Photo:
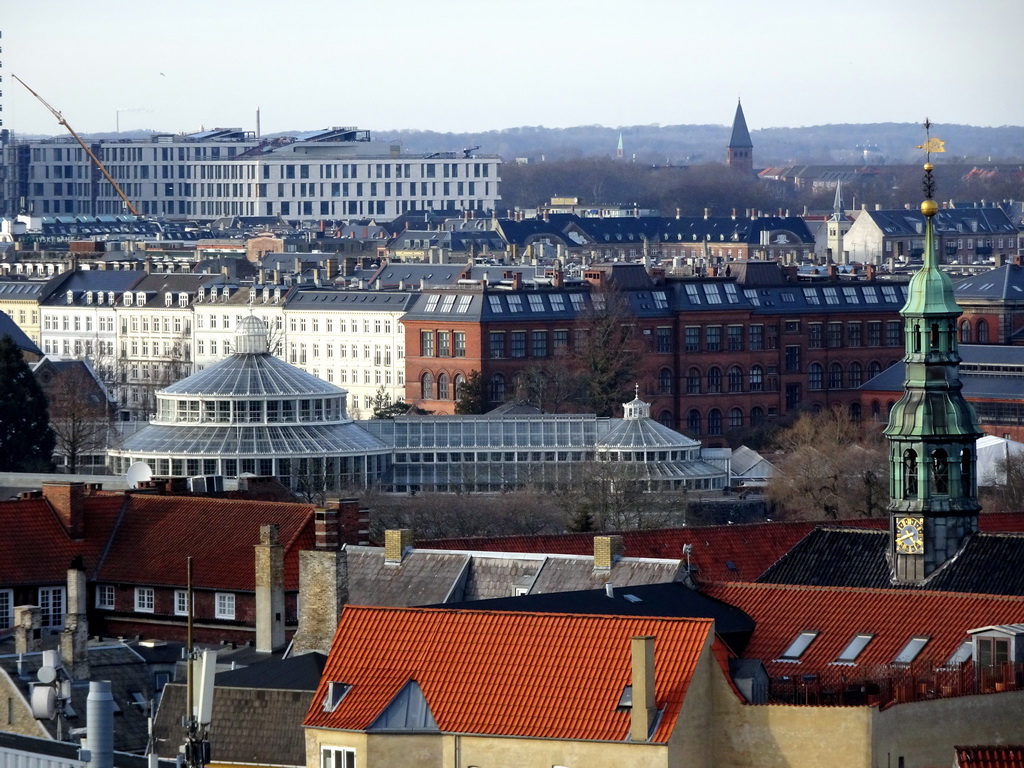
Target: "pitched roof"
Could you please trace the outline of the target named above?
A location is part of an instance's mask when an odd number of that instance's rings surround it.
[[[110,583],[182,586],[186,583],[186,562],[188,555],[194,558],[193,584],[197,588],[213,588],[237,591],[254,591],[254,545],[259,542],[259,527],[266,524],[277,524],[279,540],[285,549],[285,589],[298,589],[298,549],[311,548],[314,506],[307,504],[223,500],[198,497],[176,497],[133,494],[127,497],[124,512],[97,573],[95,580]]]
[[[741,104],[738,100],[736,111],[732,128],[732,132],[728,146],[730,148],[753,148]]]
[[[1024,768],[1024,745],[1007,745],[1003,746],[955,746],[956,760],[954,764],[955,768],[1019,768]]]
[[[655,636],[656,704],[663,711],[651,741],[664,744],[673,731],[698,660],[706,644],[711,643],[711,620],[649,618],[363,607],[347,606],[343,611],[323,677],[305,721],[306,726],[362,731],[368,729],[411,679],[417,683],[441,732],[540,738],[625,741],[630,733],[630,713],[617,707],[625,686],[631,683],[631,636]],[[331,680],[352,686],[332,712],[323,709]]]
[[[855,661],[855,666],[890,665],[913,637],[929,637],[919,657],[943,666],[960,647],[970,629],[992,624],[1018,622],[1024,615],[1024,598],[906,590],[731,583],[708,585],[704,590],[706,594],[743,610],[755,620],[757,626],[742,656],[763,660],[770,674],[789,675],[823,671],[833,665],[856,634],[869,634],[873,636]],[[801,632],[819,633],[796,662],[781,660],[782,656]]]

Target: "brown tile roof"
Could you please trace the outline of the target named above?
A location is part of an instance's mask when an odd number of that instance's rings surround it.
[[[254,591],[254,545],[259,542],[259,527],[267,523],[279,525],[279,540],[285,548],[285,589],[298,589],[298,548],[312,546],[314,506],[308,504],[226,500],[197,497],[153,496],[134,494],[128,497],[122,517],[95,580],[110,583],[180,586],[186,584],[186,559],[193,556],[195,588]]]
[[[410,679],[418,683],[441,731],[540,738],[624,741],[629,735],[630,714],[616,708],[625,686],[631,682],[631,636],[655,635],[656,703],[664,711],[651,741],[664,744],[672,733],[700,654],[712,640],[711,620],[599,616],[345,606],[321,683],[305,721],[306,726],[360,731],[368,728]],[[323,710],[330,680],[353,686],[332,713]]]
[[[1007,745],[1005,746],[955,746],[956,758],[954,765],[958,768],[1024,768],[1024,745]]]
[[[991,625],[1024,622],[1024,597],[993,596],[908,590],[800,586],[773,584],[728,583],[707,585],[703,590],[706,594],[743,610],[756,621],[756,629],[742,656],[763,660],[770,675],[798,675],[836,669],[834,663],[856,634],[862,633],[874,636],[857,658],[855,666],[890,665],[911,638],[917,636],[931,638],[917,657],[938,666],[943,666],[965,640],[969,629]],[[796,637],[805,630],[819,633],[797,662],[779,660]]]

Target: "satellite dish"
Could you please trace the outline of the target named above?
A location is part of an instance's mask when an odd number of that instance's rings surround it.
[[[150,480],[152,477],[152,470],[148,464],[140,461],[135,461],[128,469],[126,473],[126,480],[129,488],[138,488],[140,484]]]
[[[37,677],[40,683],[47,685],[53,683],[57,676],[56,669],[50,666],[41,666],[37,672]]]
[[[53,687],[48,685],[37,685],[32,688],[30,704],[33,717],[37,719],[53,719],[56,713],[56,693]]]

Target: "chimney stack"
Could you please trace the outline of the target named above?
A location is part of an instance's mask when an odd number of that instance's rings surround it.
[[[396,565],[401,563],[406,553],[413,548],[413,531],[410,529],[394,529],[385,531],[385,563]]]
[[[325,508],[316,510],[314,526],[315,538],[315,549],[321,551],[336,551],[340,544],[339,538],[338,509]]]
[[[339,515],[338,524],[340,541],[345,544],[369,545],[369,510],[360,508],[358,498],[339,499],[338,508]]]
[[[655,695],[655,671],[654,636],[636,636],[631,638],[632,666],[632,695],[630,739],[635,742],[648,742],[657,711]]]
[[[15,653],[19,654],[40,652],[42,648],[41,631],[41,609],[37,606],[25,606],[17,606],[14,611],[15,623],[14,631],[15,645]]]
[[[42,489],[43,497],[47,500],[58,516],[71,539],[84,539],[84,507],[85,487],[83,482],[77,482],[55,481],[42,483]]]
[[[67,609],[65,617],[65,625],[60,637],[60,655],[62,664],[73,680],[89,680],[88,638],[89,634],[87,616],[88,599],[85,572],[80,558],[76,558],[67,574]]]
[[[86,705],[86,725],[87,729],[86,746],[89,753],[88,768],[112,768],[113,763],[114,730],[113,723],[114,703],[111,691],[111,681],[90,681]]]
[[[624,544],[622,536],[596,536],[594,539],[594,568],[597,570],[609,570],[624,555]]]
[[[283,548],[278,540],[278,527],[274,525],[260,525],[260,542],[255,547],[256,632],[256,651],[269,653],[285,645],[285,631],[284,564]]]
[[[298,628],[292,641],[293,652],[297,654],[314,651],[329,652],[342,608],[349,600],[349,583],[347,563],[347,554],[344,549],[331,551],[316,549],[299,552],[299,590],[298,603],[299,609]]]

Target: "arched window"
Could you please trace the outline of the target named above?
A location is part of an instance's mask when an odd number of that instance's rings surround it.
[[[823,387],[823,369],[820,363],[812,363],[808,369],[808,388],[811,390],[821,390]]]
[[[938,449],[932,452],[932,487],[935,494],[943,495],[948,494],[948,456],[945,450]]]
[[[447,373],[443,373],[438,376],[437,382],[438,394],[438,399],[443,400],[450,400],[450,380]]]
[[[673,424],[672,412],[666,409],[661,411],[658,417],[658,421],[664,426],[672,428]]]
[[[659,390],[659,394],[667,395],[672,393],[672,371],[668,368],[662,368],[659,374],[659,380],[658,384]]]
[[[966,318],[960,322],[960,342],[967,344],[971,343],[971,327],[970,323]]]
[[[750,368],[748,379],[749,385],[749,390],[752,392],[759,392],[763,391],[764,383],[764,369],[759,365],[755,365]]]
[[[881,364],[877,361],[873,361],[869,363],[868,370],[868,378],[869,380],[880,374],[882,370]]]
[[[970,449],[963,449],[961,456],[961,495],[966,496],[972,496],[974,493],[973,485],[972,456]]]
[[[720,369],[716,367],[713,367],[708,370],[707,377],[707,389],[708,393],[720,393],[722,384],[722,373]]]
[[[728,371],[728,392],[742,392],[743,386],[743,376],[742,369],[738,366],[731,366]]]
[[[917,456],[916,451],[909,449],[904,451],[903,458],[904,496],[908,498],[916,497],[918,493],[918,473]]]
[[[881,414],[881,409],[880,402],[874,399],[871,403],[871,412],[872,420],[877,422],[880,418]]]
[[[434,399],[434,380],[433,375],[429,372],[427,372],[422,375],[421,382],[421,399],[430,400]]]
[[[687,414],[687,430],[694,435],[701,435],[701,413],[696,409],[691,409]]]
[[[708,415],[708,435],[720,435],[722,432],[722,413],[717,409],[712,409]]]
[[[858,362],[852,362],[850,366],[848,374],[848,383],[850,388],[860,387],[863,382],[863,366]]]
[[[855,402],[850,404],[849,409],[849,417],[852,423],[860,423],[862,415],[860,403]]]
[[[977,323],[977,342],[981,344],[989,343],[989,333],[988,324],[985,319],[979,319]]]
[[[750,416],[750,420],[751,426],[759,426],[764,423],[765,417],[763,408],[756,406],[751,409]]]
[[[741,409],[737,408],[732,408],[729,412],[728,417],[729,429],[738,429],[743,427],[743,413]]]
[[[503,402],[506,397],[506,382],[505,377],[499,373],[493,375],[491,379],[490,393],[492,402]]]
[[[454,394],[456,401],[462,397],[462,391],[465,384],[465,377],[461,374],[456,374],[454,378]]]
[[[833,363],[829,369],[829,376],[828,385],[829,389],[839,389],[843,388],[843,371],[841,363]]]
[[[686,394],[700,394],[701,390],[701,373],[699,369],[695,367],[690,367],[687,373],[686,386]]]

